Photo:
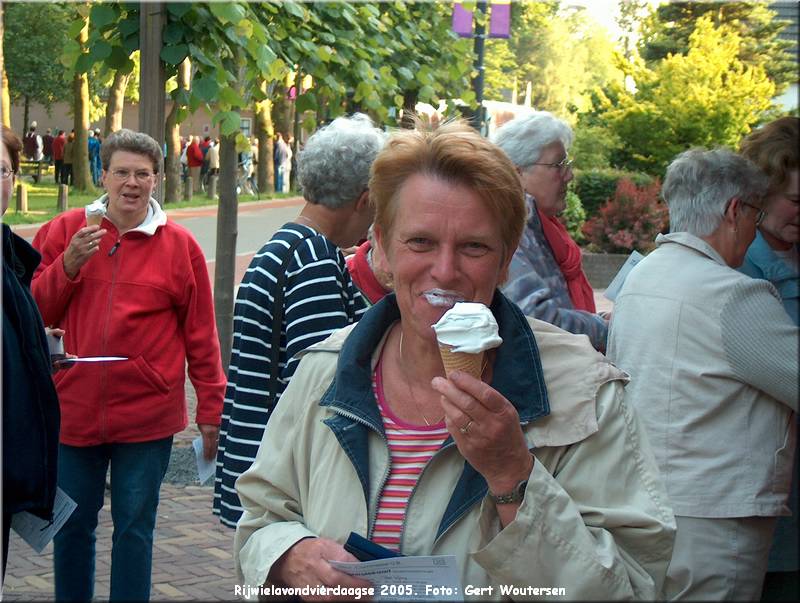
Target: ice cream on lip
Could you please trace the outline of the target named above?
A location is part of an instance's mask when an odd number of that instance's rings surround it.
[[[502,339],[498,333],[498,325],[491,312],[484,304],[472,302],[458,302],[449,310],[432,327],[436,333],[440,346],[446,346],[454,353],[478,354],[490,349],[498,347],[502,343]]]
[[[430,305],[451,308],[457,303],[463,301],[463,297],[457,292],[434,288],[426,291],[422,294]]]

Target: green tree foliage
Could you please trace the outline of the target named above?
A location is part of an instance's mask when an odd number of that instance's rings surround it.
[[[383,72],[390,73],[394,81],[383,82],[392,85],[383,92],[387,106],[412,110],[416,102],[426,102],[436,105],[440,99],[458,98],[469,105],[475,104],[475,97],[471,85],[473,54],[473,43],[471,39],[459,38],[452,30],[452,7],[451,3],[419,2],[378,3],[386,30],[377,40],[379,45],[385,45],[392,50],[386,57]]]
[[[621,168],[661,176],[668,162],[678,153],[692,146],[735,145],[771,106],[775,88],[762,65],[746,65],[740,58],[742,39],[729,25],[716,26],[708,16],[699,19],[690,37],[688,53],[672,55],[656,64],[652,70],[641,64],[631,66],[638,89],[632,92],[616,87],[596,96],[595,113],[584,122],[605,121],[622,144],[612,152],[612,164]]]
[[[512,4],[512,31],[510,39],[493,39],[487,41],[486,78],[486,98],[498,100],[507,99],[507,90],[516,80],[519,99],[524,93],[527,83],[531,83],[532,105],[538,109],[548,110],[563,117],[575,112],[590,109],[589,89],[623,77],[614,60],[615,47],[605,30],[597,27],[581,12],[560,12],[558,2],[521,2]]]
[[[745,65],[762,67],[775,85],[778,95],[791,83],[797,81],[797,66],[792,56],[787,51],[792,45],[790,41],[780,39],[778,35],[788,22],[775,19],[776,13],[768,8],[766,2],[670,2],[661,4],[644,23],[640,45],[640,54],[651,66],[670,55],[685,55],[689,52],[691,38],[701,17],[707,17],[717,26],[725,25],[738,34],[741,40],[736,58]]]
[[[71,89],[71,73],[67,72],[58,60],[60,51],[70,41],[67,26],[76,17],[72,7],[59,4],[41,3],[4,3],[4,57],[11,100],[15,102],[24,101],[37,103],[49,109],[53,103],[64,98]]]

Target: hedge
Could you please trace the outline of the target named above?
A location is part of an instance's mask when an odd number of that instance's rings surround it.
[[[599,169],[577,170],[572,184],[575,191],[579,197],[586,215],[587,219],[597,215],[600,208],[605,202],[613,197],[617,188],[618,181],[623,178],[628,178],[639,187],[644,187],[649,185],[654,181],[653,177],[641,172],[630,172],[608,168],[606,169]]]

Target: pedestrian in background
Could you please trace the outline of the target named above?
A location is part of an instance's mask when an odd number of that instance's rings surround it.
[[[265,427],[299,362],[298,353],[339,329],[357,321],[367,305],[350,278],[341,249],[352,246],[365,236],[373,216],[368,190],[370,166],[385,140],[384,134],[366,115],[357,114],[349,118],[342,117],[316,132],[310,139],[299,159],[299,178],[306,203],[296,219],[284,225],[254,257],[243,279],[236,298],[233,342],[217,463],[213,509],[225,526],[234,527],[243,510],[234,486],[237,477],[249,467],[259,448]],[[348,149],[346,160],[340,151]]]
[[[208,176],[209,180],[213,176],[218,176],[219,172],[220,159],[219,154],[219,139],[212,141],[205,159],[208,161]]]
[[[44,159],[48,164],[52,164],[53,158],[53,142],[54,138],[52,134],[52,130],[48,128],[45,135],[42,137],[43,143],[43,151]]]
[[[200,148],[198,136],[190,136],[189,143],[186,152],[189,175],[192,179],[192,188],[194,193],[201,191],[201,170],[204,158],[202,151]]]
[[[774,287],[764,280],[752,279],[737,271],[764,217],[763,204],[769,180],[753,163],[727,149],[694,149],[680,154],[668,167],[661,192],[668,206],[671,233],[657,236],[655,249],[630,272],[617,299],[610,330],[608,357],[631,377],[625,396],[645,425],[676,517],[677,533],[663,595],[670,600],[758,601],[777,516],[785,515],[797,438],[798,380],[798,330],[785,311]]]
[[[290,191],[291,183],[291,177],[293,162],[293,149],[292,151],[293,138],[290,136],[288,143],[285,144],[285,150],[286,152],[280,166],[282,170],[282,187],[280,192],[287,193]]]
[[[94,130],[90,129],[88,131],[88,154],[93,186],[99,186],[101,174],[99,157],[100,155],[100,142],[98,138],[96,138]]]
[[[120,356],[126,360],[79,364],[56,378],[62,413],[59,459],[59,486],[79,505],[55,537],[54,556],[56,600],[90,601],[94,593],[95,530],[103,503],[107,468],[111,470],[111,512],[114,525],[110,593],[111,601],[144,601],[150,596],[153,535],[161,485],[170,457],[173,435],[188,426],[185,392],[186,367],[197,394],[196,422],[203,439],[204,457],[215,458],[225,384],[206,262],[199,244],[189,231],[169,220],[152,195],[163,162],[160,145],[148,135],[122,128],[108,137],[101,149],[105,194],[92,204],[92,211],[106,209],[101,225],[86,225],[84,208],[64,212],[40,228],[33,242],[44,258],[33,280],[33,292],[46,324],[64,328],[66,347],[81,356]]]
[[[284,188],[284,170],[285,162],[288,157],[288,146],[284,140],[282,134],[278,132],[275,139],[273,152],[274,172],[274,186],[275,192],[283,192]]]
[[[74,129],[73,129],[67,137],[64,147],[62,170],[61,179],[61,184],[73,185],[73,168],[75,137]]]
[[[36,132],[37,128],[37,122],[33,121],[24,137],[23,144],[24,152],[27,159],[33,161],[41,161],[43,158],[43,141],[41,136]]]
[[[66,139],[64,131],[59,129],[56,136],[53,141],[54,178],[56,184],[65,183],[62,179],[63,168],[64,160],[63,162]]]

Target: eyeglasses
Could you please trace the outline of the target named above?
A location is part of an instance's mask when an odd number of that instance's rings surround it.
[[[742,204],[754,209],[758,211],[755,224],[758,228],[763,221],[766,215],[766,211],[765,210],[754,205],[746,202],[742,201]]]
[[[9,178],[14,174],[13,170],[5,166],[1,166],[3,167],[0,167],[0,179],[5,180]]]
[[[154,176],[154,173],[146,170],[139,170],[134,172],[124,169],[118,169],[110,172],[114,179],[120,182],[124,182],[128,180],[131,175],[133,175],[138,183],[145,183]]]
[[[557,163],[546,163],[536,162],[530,165],[537,165],[560,170],[561,175],[565,174],[567,170],[571,168],[573,161],[566,155],[563,160]]]

